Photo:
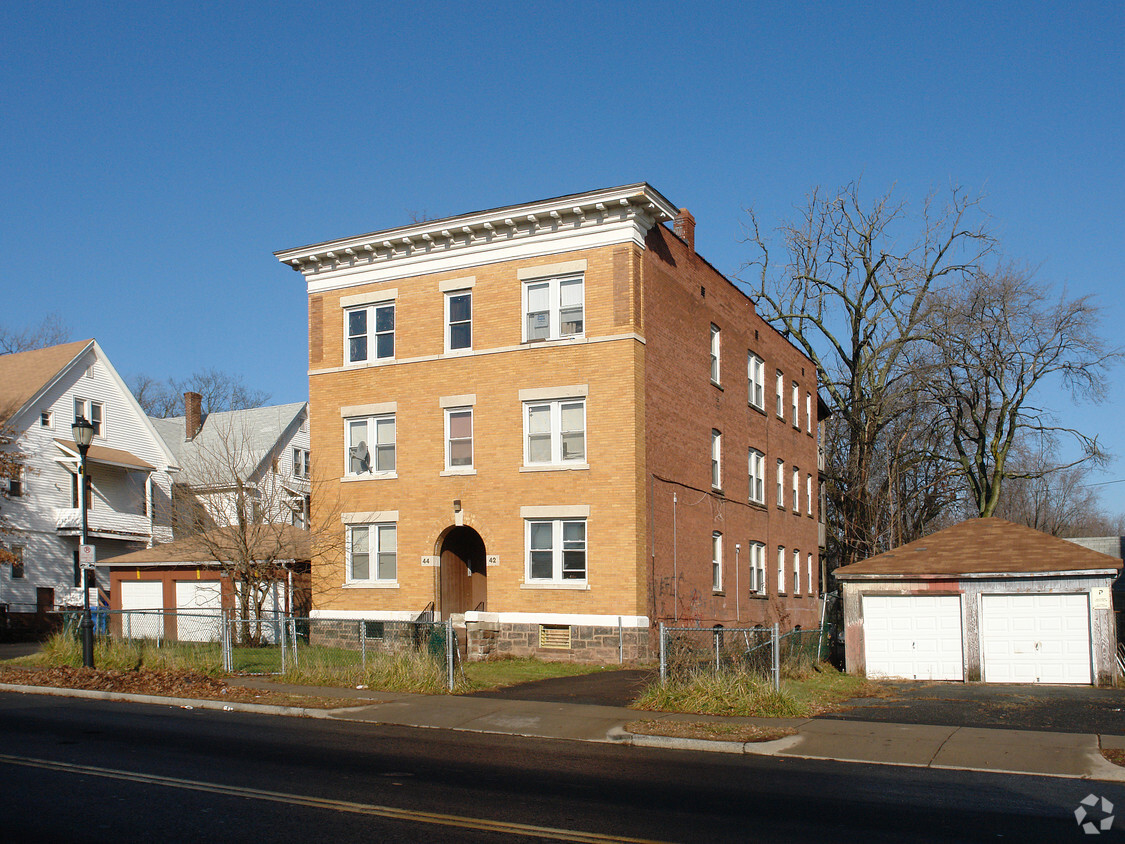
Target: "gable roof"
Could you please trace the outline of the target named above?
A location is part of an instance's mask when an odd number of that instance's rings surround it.
[[[0,355],[0,421],[15,415],[47,388],[64,370],[94,344],[94,340],[88,339],[30,351]]]
[[[221,529],[212,533],[210,540],[200,536],[191,536],[168,543],[155,545],[150,548],[120,555],[98,563],[103,566],[148,566],[190,564],[217,565],[210,551],[234,542],[235,536]],[[283,559],[306,563],[311,557],[311,548],[309,532],[299,527],[286,525],[260,531],[254,538],[254,550],[259,549],[264,556],[279,560]]]
[[[308,403],[297,402],[287,404],[207,414],[199,431],[192,440],[186,438],[186,417],[150,418],[151,423],[175,457],[182,470],[178,480],[189,485],[210,485],[216,473],[215,459],[221,461],[223,471],[236,469],[243,480],[253,476],[279,444],[287,431],[297,422]]]
[[[1052,573],[1067,571],[1105,571],[1122,569],[1122,560],[996,517],[987,517],[968,520],[864,561],[837,569],[834,573],[837,579],[917,578],[993,574]]]

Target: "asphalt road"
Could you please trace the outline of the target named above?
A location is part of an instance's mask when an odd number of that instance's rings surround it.
[[[801,761],[518,738],[439,730],[416,730],[328,721],[0,694],[0,810],[5,838],[14,841],[383,841],[659,840],[666,841],[822,841],[1085,840],[1073,817],[1080,800],[1093,793],[1125,808],[1125,786],[1070,780]]]

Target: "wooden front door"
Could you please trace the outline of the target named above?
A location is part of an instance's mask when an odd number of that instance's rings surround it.
[[[441,617],[445,620],[452,615],[485,608],[487,592],[486,583],[485,547],[482,539],[471,527],[453,527],[443,543],[440,557]]]

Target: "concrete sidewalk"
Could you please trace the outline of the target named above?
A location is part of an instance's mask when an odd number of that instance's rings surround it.
[[[295,686],[265,680],[239,679],[239,685],[304,696],[334,697],[355,703],[342,708],[320,709],[173,698],[105,692],[0,684],[0,691],[117,700],[183,707],[237,711],[411,727],[447,729],[542,738],[618,743],[649,747],[1001,773],[1041,775],[1125,782],[1125,770],[1103,758],[1099,749],[1125,749],[1125,737],[1120,736],[851,721],[838,719],[785,719],[739,718],[639,711],[615,707],[447,695],[434,696],[364,690]],[[634,734],[625,729],[628,722],[640,720],[711,721],[795,728],[798,733],[770,742],[738,742],[672,738]]]

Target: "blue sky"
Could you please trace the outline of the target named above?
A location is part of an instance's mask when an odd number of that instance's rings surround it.
[[[1119,267],[1125,231],[1125,5],[1118,3],[662,3],[132,3],[5,2],[0,8],[0,165],[5,187],[0,238],[1,325],[18,328],[58,311],[77,337],[96,336],[122,374],[183,377],[206,366],[231,371],[282,403],[307,396],[305,298],[301,276],[275,262],[275,250],[408,223],[414,215],[440,216],[644,180],[697,216],[697,248],[722,271],[732,273],[752,255],[741,241],[745,206],[774,226],[815,186],[836,187],[860,176],[872,193],[892,187],[916,205],[929,190],[956,184],[981,195],[1006,253],[1040,267],[1040,277],[1101,301],[1110,338],[1125,321]],[[1120,456],[1103,479],[1125,478],[1125,435],[1117,418],[1125,393],[1116,383],[1105,406],[1072,408],[1062,395],[1054,404],[1064,420],[1081,424]],[[1124,483],[1104,487],[1107,506],[1125,512]]]

